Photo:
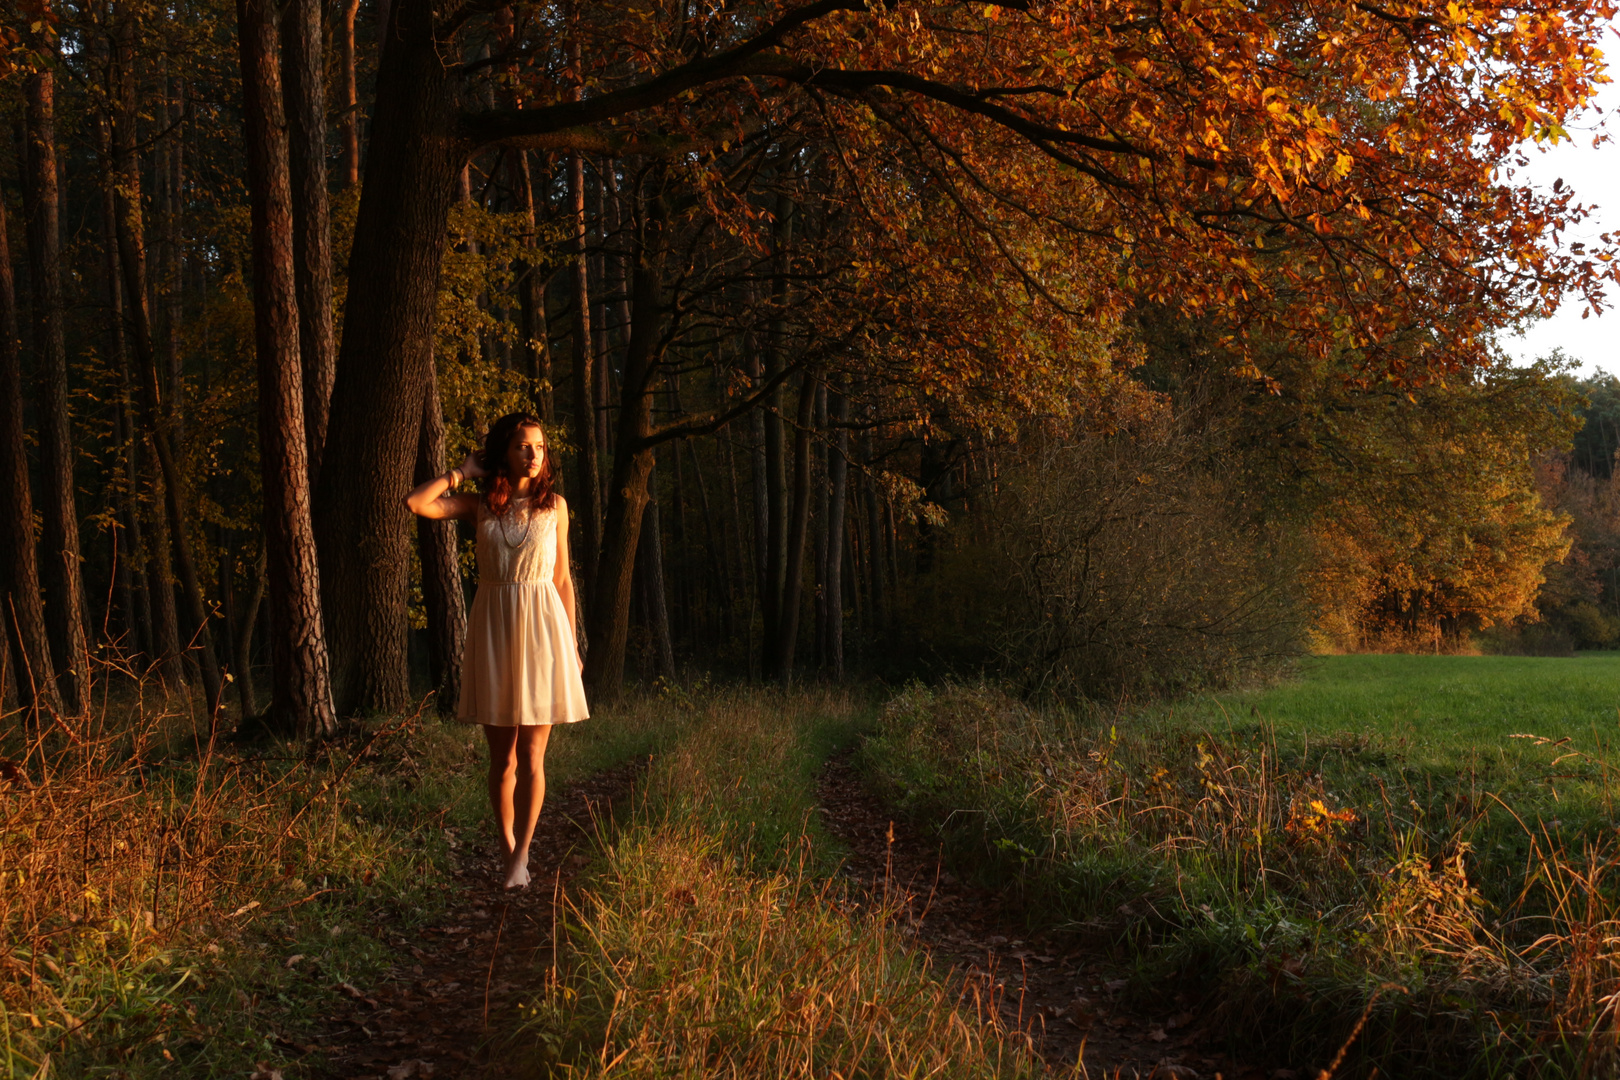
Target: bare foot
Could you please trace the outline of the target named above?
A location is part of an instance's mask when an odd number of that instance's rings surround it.
[[[508,889],[525,888],[530,882],[530,877],[527,867],[527,860],[526,856],[521,859],[514,859],[508,862],[507,870],[504,887]]]

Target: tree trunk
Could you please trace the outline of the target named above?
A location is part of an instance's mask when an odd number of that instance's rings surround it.
[[[321,0],[290,0],[282,16],[282,69],[284,80],[287,142],[292,200],[294,278],[298,309],[298,346],[301,355],[304,434],[311,487],[317,482],[324,447],[335,362],[331,253],[326,166],[326,104]]]
[[[598,700],[616,699],[622,688],[636,554],[655,453],[647,441],[652,433],[652,382],[656,366],[654,352],[659,332],[661,283],[657,264],[662,225],[660,202],[653,198],[639,240],[633,276],[632,329],[621,384],[618,432],[600,565],[588,612],[587,630],[591,646],[586,659],[585,680]]]
[[[42,603],[34,537],[32,500],[25,443],[20,350],[15,292],[4,203],[0,199],[0,501],[7,509],[0,517],[0,622],[5,623],[10,651],[9,662],[21,701],[30,707],[32,723],[39,724],[41,711],[60,712],[61,701],[58,695]]]
[[[648,488],[649,496],[638,542],[636,574],[643,601],[656,676],[672,681],[676,676],[665,583],[659,502],[653,492],[652,470],[649,470]]]
[[[424,605],[426,610],[431,677],[437,694],[437,710],[442,715],[453,715],[459,704],[466,617],[457,550],[457,531],[454,521],[417,518],[416,523]],[[430,377],[425,391],[414,479],[418,485],[445,471],[445,428],[436,378]]]
[[[786,574],[787,515],[789,491],[787,481],[785,433],[781,415],[782,389],[779,383],[766,398],[763,418],[764,452],[765,571],[761,604],[763,617],[762,670],[767,681],[783,677],[778,665]],[[780,372],[780,354],[772,347],[768,351],[764,372],[766,380],[775,378]]]
[[[336,732],[320,606],[320,581],[309,506],[310,469],[306,456],[303,407],[306,382],[301,376],[300,317],[295,275],[295,230],[289,144],[284,139],[283,97],[276,57],[276,33],[273,0],[236,0],[252,220],[253,286],[259,395],[259,431],[267,577],[271,617],[272,690],[271,714],[274,725],[296,731],[303,738],[323,738]]]
[[[761,641],[770,640],[770,629],[773,624],[774,604],[768,606],[767,597],[772,596],[770,569],[770,498],[767,417],[770,411],[770,398],[766,397],[761,408],[753,410],[750,417],[750,481],[752,500],[751,529],[755,602],[758,606]],[[750,679],[755,676],[754,664],[759,663],[758,676],[768,679],[769,673],[764,671],[766,648],[755,648],[754,634],[755,624],[754,612],[751,607],[748,618],[748,654],[750,658]],[[765,374],[762,360],[745,336],[744,348],[748,353],[751,379],[756,389],[764,385]]]
[[[240,617],[234,637],[234,656],[235,681],[243,720],[257,715],[257,697],[252,665],[253,639],[266,589],[266,559],[262,546],[256,565],[254,590],[248,604]]]
[[[798,636],[811,491],[811,470],[810,435],[814,420],[814,408],[819,387],[813,375],[807,372],[801,385],[795,437],[793,498],[787,543],[779,635],[776,645],[775,668],[779,680],[786,687],[792,680]]]
[[[514,265],[519,296],[520,331],[525,375],[529,378],[534,395],[536,413],[549,424],[553,418],[552,366],[545,303],[545,284],[538,255],[532,254]],[[517,211],[524,215],[527,232],[521,245],[526,253],[538,253],[538,220],[528,150],[516,149],[510,151],[510,174]]]
[[[434,33],[431,0],[398,0],[392,6],[380,67],[365,177],[350,264],[366,270],[351,277],[323,460],[343,465],[322,470],[316,495],[316,528],[335,698],[339,713],[404,710],[410,700],[405,613],[409,582],[408,516],[400,500],[413,471],[421,423],[422,395],[430,365],[439,277],[456,174],[466,154],[451,134],[455,100]]]
[[[169,539],[191,621],[191,644],[197,648],[197,659],[211,716],[220,701],[221,679],[207,620],[208,616],[191,551],[180,471],[170,438],[171,427],[163,406],[147,296],[146,260],[141,209],[141,187],[135,135],[136,113],[133,70],[133,25],[127,23],[121,30],[118,52],[121,71],[119,112],[115,128],[119,182],[115,194],[116,230],[133,346],[138,364],[141,407],[162,475]]]
[[[823,648],[825,669],[835,681],[842,681],[845,676],[843,626],[843,573],[848,464],[848,401],[844,395],[829,388],[827,392],[829,421],[835,432],[827,461],[828,507],[824,527],[826,537],[825,574],[823,585],[823,601],[825,616],[825,633]]]
[[[342,25],[339,42],[341,67],[344,81],[342,130],[343,134],[343,185],[347,188],[357,187],[360,182],[360,117],[358,105],[355,40],[355,25],[360,0],[344,0]]]
[[[582,157],[571,156],[567,163],[572,234],[569,245],[573,310],[572,339],[573,417],[572,434],[578,446],[578,477],[573,494],[578,503],[576,512],[582,521],[581,551],[583,605],[588,612],[593,608],[602,540],[601,475],[596,437],[591,310],[586,251],[585,189]],[[587,620],[587,652],[594,647]]]
[[[811,515],[815,525],[812,532],[814,542],[812,603],[813,611],[813,638],[812,661],[816,669],[825,671],[828,660],[826,651],[828,613],[826,599],[828,540],[826,529],[830,507],[830,488],[827,481],[830,450],[824,438],[813,451],[817,469],[813,497],[816,502]],[[822,388],[817,394],[814,420],[817,430],[825,432],[828,426],[828,412],[827,393]]]
[[[32,336],[40,393],[41,519],[47,623],[63,707],[79,716],[90,710],[88,641],[85,629],[86,608],[81,575],[81,554],[73,474],[76,456],[69,413],[60,254],[58,177],[55,141],[53,73],[46,67],[25,79],[26,115],[26,157],[24,183],[27,243],[32,294]]]
[[[767,515],[766,591],[762,605],[764,615],[763,666],[766,679],[787,680],[788,674],[779,668],[788,575],[789,514],[785,430],[781,412],[783,397],[780,382],[767,396],[764,419]],[[764,373],[767,380],[776,379],[785,369],[785,326],[783,316],[787,299],[786,264],[793,231],[792,204],[782,197],[777,198],[774,232],[774,266],[771,290],[773,316],[766,340]]]

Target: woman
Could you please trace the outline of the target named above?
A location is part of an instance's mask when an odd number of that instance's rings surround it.
[[[488,432],[482,452],[470,453],[463,465],[420,485],[406,497],[406,505],[414,514],[431,519],[462,519],[476,521],[479,584],[468,622],[458,719],[481,725],[490,753],[489,796],[500,826],[507,889],[529,884],[528,851],[544,796],[543,760],[551,725],[585,720],[588,714],[574,629],[575,599],[569,566],[567,505],[553,489],[554,472],[540,421],[527,414],[512,414],[499,419]],[[478,480],[481,494],[457,494],[454,490],[468,480]]]

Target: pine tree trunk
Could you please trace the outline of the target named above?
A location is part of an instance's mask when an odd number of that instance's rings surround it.
[[[0,515],[0,621],[6,626],[10,655],[6,658],[17,686],[19,701],[29,706],[31,724],[39,725],[42,712],[61,711],[42,602],[35,546],[33,506],[25,444],[20,347],[14,282],[4,202],[0,199],[0,499],[7,511]]]
[[[272,715],[274,726],[293,730],[306,739],[324,738],[336,732],[320,606],[320,581],[309,506],[310,475],[303,416],[306,383],[301,372],[300,319],[295,267],[295,221],[288,141],[284,141],[283,95],[277,62],[274,0],[236,0],[252,220],[253,290],[259,385],[259,431],[268,593],[271,607]]]
[[[45,611],[63,706],[75,715],[86,715],[90,708],[90,670],[74,481],[76,454],[69,413],[60,254],[58,175],[56,158],[54,74],[47,67],[25,79],[26,143],[24,182],[26,232],[32,295],[32,338],[40,391],[41,500],[43,575],[47,599]]]
[[[572,234],[569,247],[573,311],[572,337],[573,420],[571,433],[578,446],[577,482],[574,486],[575,512],[582,524],[580,546],[582,607],[588,612],[593,609],[602,541],[601,481],[598,444],[596,437],[591,305],[586,254],[585,188],[582,157],[572,155],[567,163]],[[596,642],[587,635],[587,653]]]
[[[416,518],[424,606],[426,611],[431,676],[437,695],[436,707],[441,715],[454,715],[459,703],[466,616],[457,549],[457,531],[454,521]],[[414,479],[418,485],[445,472],[445,428],[436,377],[431,377],[425,389]]]
[[[301,356],[304,434],[311,487],[317,482],[325,440],[335,364],[331,250],[326,168],[325,75],[321,0],[289,0],[282,13],[282,60],[292,205],[295,284],[298,308],[298,343]]]
[[[805,550],[807,537],[811,494],[811,464],[810,439],[819,387],[813,375],[807,373],[801,386],[795,435],[793,497],[787,544],[779,637],[776,645],[775,668],[778,678],[785,687],[793,678],[800,617]]]
[[[366,269],[351,276],[323,459],[343,466],[322,469],[316,495],[316,529],[334,694],[340,716],[363,710],[400,711],[409,705],[407,599],[410,578],[408,517],[401,500],[413,471],[421,423],[422,399],[430,364],[439,277],[455,179],[466,153],[451,136],[455,99],[434,32],[431,0],[398,0],[392,5],[377,82],[377,97],[350,265]]]

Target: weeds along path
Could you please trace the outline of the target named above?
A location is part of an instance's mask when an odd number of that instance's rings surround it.
[[[1028,930],[1016,901],[1003,892],[971,886],[944,869],[938,847],[866,788],[846,752],[830,759],[818,779],[818,801],[827,830],[850,848],[843,872],[868,894],[894,902],[912,938],[939,962],[954,966],[961,976],[993,992],[1007,1027],[1025,1032],[1054,1073],[1068,1074],[1083,1053],[1083,1075],[1093,1078],[1176,1080],[1261,1080],[1272,1074],[1232,1064],[1224,1055],[1205,1052],[1196,1002],[1168,988],[1162,1008],[1152,1013],[1128,1007],[1122,999],[1125,969],[1101,950],[1075,950],[1074,943]]]
[[[454,890],[440,925],[424,928],[413,938],[388,936],[398,961],[374,986],[342,988],[350,1001],[347,1010],[330,1016],[310,1044],[289,1044],[289,1048],[303,1055],[314,1075],[347,1080],[467,1079],[489,1074],[482,1054],[488,1038],[510,1020],[521,994],[532,994],[537,978],[532,971],[552,944],[554,898],[566,893],[589,858],[585,853],[645,770],[645,758],[572,782],[545,803],[530,852],[535,882],[525,890],[503,891],[492,835],[457,851],[457,867],[448,886]]]

